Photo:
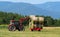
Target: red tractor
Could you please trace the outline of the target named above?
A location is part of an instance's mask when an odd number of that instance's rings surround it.
[[[15,31],[16,30],[20,31],[25,30],[23,23],[25,21],[29,19],[27,18],[21,18],[19,21],[11,20],[9,26],[8,27],[9,31]]]

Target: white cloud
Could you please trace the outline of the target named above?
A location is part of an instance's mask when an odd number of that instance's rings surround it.
[[[60,0],[0,0],[1,1],[6,1],[17,2],[23,2],[35,4],[42,3],[49,2],[53,2],[60,1]]]

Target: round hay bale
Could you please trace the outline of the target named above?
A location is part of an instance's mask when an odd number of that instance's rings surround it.
[[[37,17],[34,15],[30,15],[30,19],[33,20],[37,20]]]
[[[39,17],[39,21],[45,22],[44,21],[44,17]]]

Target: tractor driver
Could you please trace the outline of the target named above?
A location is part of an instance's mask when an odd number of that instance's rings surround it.
[[[10,20],[10,25],[14,24],[14,20]]]

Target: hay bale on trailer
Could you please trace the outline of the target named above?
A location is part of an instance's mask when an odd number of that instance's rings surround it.
[[[36,17],[35,15],[31,15],[29,16],[31,20],[36,21],[44,22],[44,17]]]
[[[37,17],[34,15],[30,15],[29,18],[30,16],[29,27],[30,28],[32,28],[33,30],[34,26],[38,27],[36,26],[41,26],[37,28],[39,29],[41,29],[44,23],[44,17]],[[38,25],[34,25],[35,24],[36,24]],[[39,24],[40,24],[41,25],[39,25]]]

